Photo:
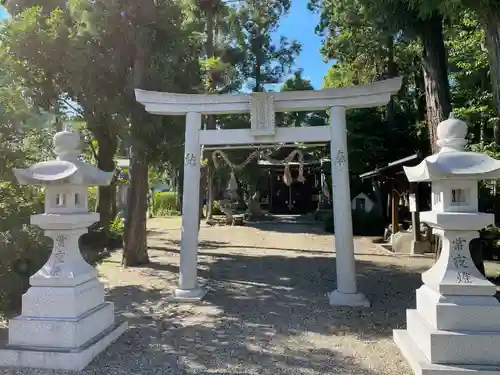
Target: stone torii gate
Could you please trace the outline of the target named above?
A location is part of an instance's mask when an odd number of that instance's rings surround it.
[[[401,86],[402,78],[395,78],[366,85],[308,91],[262,92],[247,94],[182,94],[148,91],[135,89],[136,100],[145,106],[147,112],[158,115],[186,115],[184,163],[184,187],[183,196],[179,286],[173,293],[173,299],[181,301],[197,301],[204,297],[206,290],[198,284],[197,275],[198,235],[201,149],[204,144],[213,146],[275,144],[294,142],[315,142],[330,141],[335,235],[337,289],[327,294],[331,305],[364,306],[370,305],[365,296],[357,291],[352,223],[347,145],[346,110],[350,108],[365,108],[385,105]],[[310,127],[275,127],[275,112],[319,111],[329,109],[330,125]],[[251,129],[202,130],[202,115],[235,114],[251,113]]]

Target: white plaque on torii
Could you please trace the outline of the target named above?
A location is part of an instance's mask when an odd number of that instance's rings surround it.
[[[249,95],[250,105],[251,125],[251,129],[250,133],[255,137],[268,136],[274,136],[275,132],[275,120],[274,97],[274,93],[256,92]]]

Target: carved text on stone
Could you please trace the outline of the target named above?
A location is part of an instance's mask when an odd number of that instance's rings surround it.
[[[467,272],[459,271],[457,274],[457,283],[472,283],[471,275]]]
[[[196,156],[192,153],[187,153],[184,158],[184,164],[187,166],[196,166]]]
[[[337,152],[334,163],[335,163],[336,166],[340,167],[344,166],[347,162],[347,157],[345,152],[339,149],[338,148]]]
[[[66,254],[65,249],[65,244],[67,237],[62,235],[55,237],[55,241],[54,251],[53,255],[55,260],[52,268],[50,272],[50,276],[57,277],[61,276],[61,268],[65,261]]]
[[[251,128],[254,135],[273,135],[275,132],[275,121],[274,98],[273,93],[262,93],[252,93],[250,97]]]
[[[452,241],[451,245],[452,257],[452,261],[454,265],[457,270],[457,283],[472,283],[472,277],[468,271],[469,266],[468,261],[469,257],[465,254],[464,255],[465,246],[467,242],[464,238],[459,237]]]

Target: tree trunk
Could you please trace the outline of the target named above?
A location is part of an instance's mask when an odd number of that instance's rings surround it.
[[[256,33],[255,40],[257,44],[257,50],[251,51],[255,57],[254,76],[255,82],[255,86],[252,92],[259,92],[263,91],[263,86],[264,82],[263,81],[262,66],[264,62],[263,55],[263,49],[262,51],[263,44],[261,30],[260,28],[257,28]]]
[[[490,75],[492,87],[494,103],[498,116],[500,116],[500,12],[497,7],[496,9],[486,8],[485,14],[481,17],[483,22],[486,39],[486,45],[488,50],[488,54],[490,70]]]
[[[394,57],[394,41],[392,35],[387,38],[387,78],[392,78],[396,77],[398,73],[398,69]],[[387,113],[386,119],[392,130],[395,126],[395,114],[394,103],[394,99],[392,95],[386,107],[386,115]]]
[[[108,172],[115,172],[115,167],[114,157],[118,147],[118,141],[116,135],[110,134],[107,130],[111,124],[102,123],[106,120],[99,119],[97,124],[95,124],[92,128],[94,136],[98,143],[97,158],[97,166],[102,170]],[[114,218],[113,213],[113,206],[116,206],[116,187],[112,185],[108,186],[98,186],[98,194],[97,211],[100,215],[100,223],[102,226],[105,233],[109,234],[109,227]]]
[[[206,219],[209,220],[213,219],[213,213],[212,215],[214,198],[213,189],[214,167],[212,159],[212,151],[208,151],[206,155],[208,163],[205,167],[206,178],[202,180],[206,184],[201,186],[204,192],[206,191],[206,215]],[[215,7],[211,7],[205,11],[206,15],[206,28],[207,38],[205,46],[206,52],[208,58],[216,58],[215,49]],[[206,130],[216,130],[216,117],[212,115],[206,118]],[[210,87],[208,87],[208,92],[215,92],[216,86],[214,79],[210,79]]]
[[[213,219],[213,215],[214,189],[215,166],[213,162],[213,151],[206,151],[207,155],[206,176],[206,191],[207,195],[206,206],[206,219],[209,220]],[[207,121],[207,130],[216,130],[216,116],[208,116]]]
[[[215,56],[214,30],[215,24],[215,14],[214,9],[215,8],[211,7],[205,10],[206,20],[206,28],[207,38],[205,46],[206,50],[207,58],[211,58]]]
[[[416,89],[415,100],[415,108],[417,112],[418,116],[418,121],[425,121],[426,113],[425,87],[425,83],[423,75],[423,71],[418,70],[420,69],[415,69],[414,78],[415,85]],[[421,66],[421,62],[419,58],[415,63]]]
[[[431,151],[436,152],[440,149],[436,144],[437,137],[436,132],[437,125],[448,117],[451,110],[451,104],[450,93],[447,70],[447,60],[444,42],[443,29],[442,23],[443,19],[441,15],[436,15],[423,21],[421,27],[421,36],[423,48],[422,62],[425,86],[426,99],[427,121],[429,132],[429,138],[431,145]]]
[[[114,179],[111,185],[111,188],[113,196],[114,197],[111,202],[111,210],[113,221],[116,217],[118,212],[117,201],[117,185],[118,187],[117,179]]]
[[[138,149],[141,145],[132,146],[131,168],[130,173],[131,178],[127,201],[128,213],[125,223],[124,246],[123,252],[122,265],[126,267],[143,265],[149,263],[149,259],[147,251],[147,232],[146,228],[147,216],[148,173],[148,166],[144,156],[144,150]],[[132,143],[138,143],[136,140]]]
[[[214,191],[214,185],[215,167],[211,159],[211,152],[208,160],[207,169],[207,192],[206,215],[206,219],[209,220],[213,219],[213,213]]]
[[[497,145],[500,145],[500,122],[497,118],[493,123],[494,140]]]
[[[123,266],[136,266],[150,263],[147,251],[147,230],[146,226],[147,218],[148,172],[145,146],[143,140],[144,132],[143,128],[147,127],[150,115],[144,112],[144,108],[135,101],[132,89],[129,96],[131,116],[131,126],[130,130],[131,140],[131,154],[130,188],[128,196],[128,212],[125,224],[124,245],[122,261]],[[148,73],[151,62],[152,37],[146,28],[139,28],[136,32],[135,53],[130,84],[131,88],[149,89]]]

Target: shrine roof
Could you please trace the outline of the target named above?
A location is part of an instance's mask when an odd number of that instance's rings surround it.
[[[421,157],[420,153],[416,153],[408,156],[391,162],[384,166],[362,174],[358,176],[362,180],[369,178],[373,178],[377,176],[393,175],[397,173],[398,170],[402,170],[404,164],[415,164]]]

